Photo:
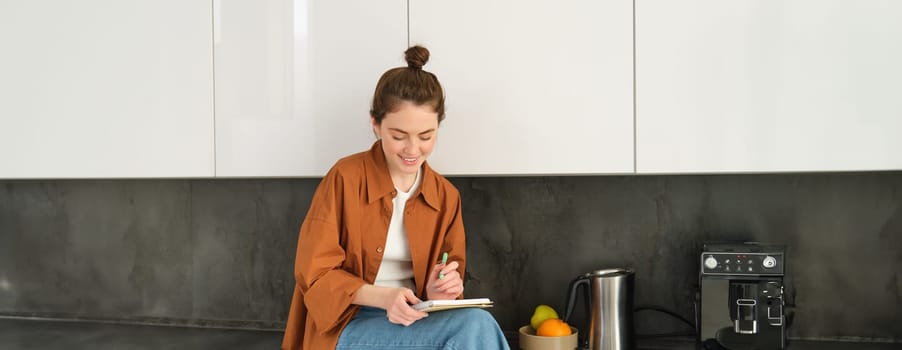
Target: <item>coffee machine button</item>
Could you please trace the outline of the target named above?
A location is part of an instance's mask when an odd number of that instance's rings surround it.
[[[775,258],[771,256],[767,256],[762,262],[762,265],[766,268],[772,268],[776,266],[776,260]]]
[[[718,263],[716,259],[712,256],[709,256],[709,257],[705,259],[704,264],[708,269],[713,269],[717,267]]]

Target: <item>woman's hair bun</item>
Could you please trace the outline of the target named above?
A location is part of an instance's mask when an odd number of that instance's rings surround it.
[[[408,67],[416,69],[421,69],[426,64],[428,60],[430,55],[429,50],[421,46],[417,45],[409,48],[405,51],[405,59],[408,63]]]

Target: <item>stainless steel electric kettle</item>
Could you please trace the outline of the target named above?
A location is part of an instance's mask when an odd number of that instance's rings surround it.
[[[585,287],[584,295],[589,317],[588,342],[582,341],[580,345],[582,349],[599,350],[630,350],[634,348],[633,305],[634,271],[628,268],[616,268],[593,271],[577,277],[571,281],[566,304],[566,312],[564,316],[564,321],[569,323],[577,300],[577,293],[581,287]],[[581,334],[586,334],[583,327],[577,327]]]

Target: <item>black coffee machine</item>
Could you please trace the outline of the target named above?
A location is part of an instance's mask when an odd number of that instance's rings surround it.
[[[698,330],[701,349],[757,350],[784,349],[786,345],[784,304],[785,247],[778,245],[767,245],[756,243],[716,243],[704,245],[700,258],[700,291],[698,315]]]

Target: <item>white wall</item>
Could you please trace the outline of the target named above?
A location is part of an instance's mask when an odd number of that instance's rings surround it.
[[[0,42],[4,45],[0,59],[0,166],[0,178],[171,177],[213,177],[212,78],[211,19],[209,1],[131,1],[129,2],[88,0],[84,1],[5,1],[0,4]]]
[[[636,8],[637,134],[637,172],[642,173],[793,172],[798,171],[849,171],[902,169],[902,97],[902,20],[902,1],[808,0],[726,0],[639,0]]]
[[[447,91],[447,119],[442,123],[439,144],[430,162],[446,175],[508,175],[713,173],[902,170],[902,138],[895,136],[902,127],[902,40],[902,3],[893,1],[813,0],[735,0],[489,1],[248,0],[103,2],[87,1],[0,2],[0,41],[5,45],[0,60],[0,178],[257,177],[322,176],[339,157],[364,150],[374,140],[367,116],[375,82],[386,69],[404,65],[402,52],[410,44],[424,44],[434,55],[425,68],[437,74]]]

